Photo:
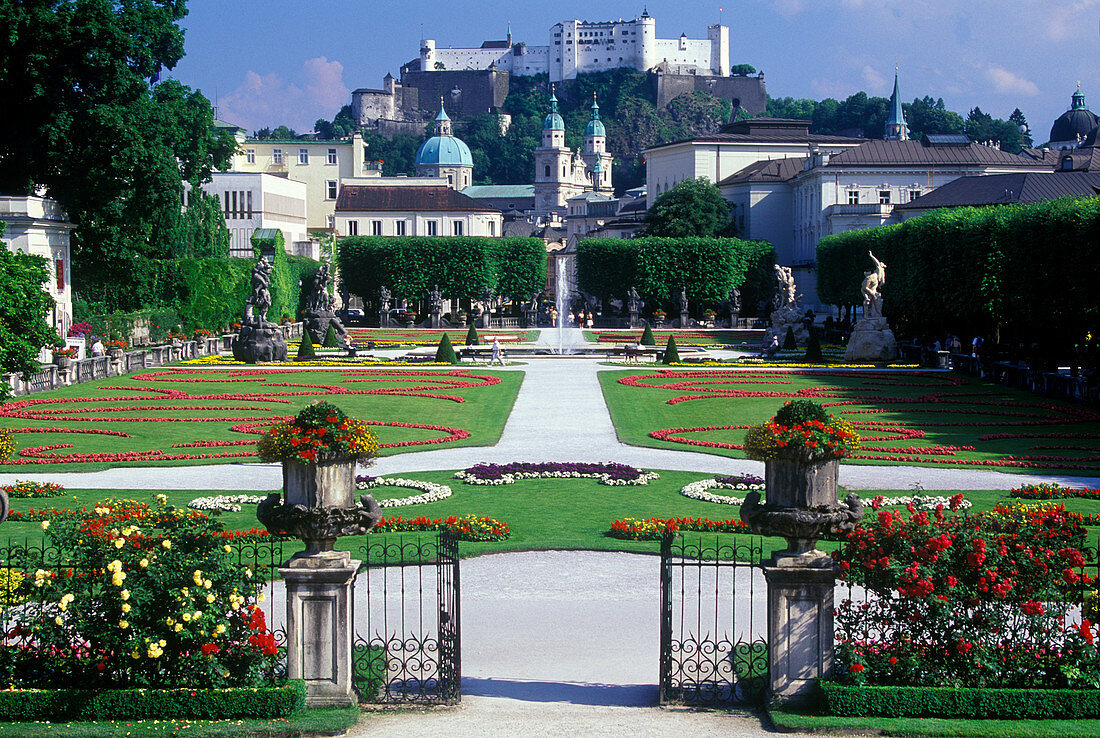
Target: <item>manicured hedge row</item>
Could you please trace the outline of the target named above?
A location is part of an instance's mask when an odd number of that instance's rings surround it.
[[[823,707],[827,714],[845,716],[924,717],[1003,719],[1041,719],[1046,718],[1075,719],[1100,717],[1100,690],[1006,689],[863,686],[846,686],[823,680],[819,684]]]
[[[377,306],[379,288],[386,285],[396,299],[423,300],[434,285],[438,285],[443,296],[449,298],[477,298],[486,286],[491,287],[497,295],[526,300],[546,287],[546,255],[543,240],[536,238],[441,237],[362,237],[343,238],[338,244],[338,262],[343,281],[351,292],[362,297],[368,304]]]
[[[818,292],[824,302],[843,305],[861,304],[860,287],[864,273],[873,267],[868,250],[887,265],[883,310],[893,324],[909,334],[953,332],[964,335],[978,333],[989,336],[1000,332],[1002,339],[1048,342],[1053,348],[1065,348],[1081,340],[1100,318],[1100,259],[1090,245],[1100,239],[1100,198],[1064,199],[1034,204],[942,210],[895,225],[850,232],[824,238],[817,247]]]
[[[599,297],[606,303],[611,298],[625,300],[629,287],[634,286],[647,302],[644,311],[648,313],[659,307],[673,307],[670,313],[679,313],[675,300],[682,287],[686,289],[694,312],[701,312],[702,308],[717,308],[733,288],[740,288],[742,295],[743,314],[754,314],[759,300],[771,301],[775,249],[770,243],[729,238],[654,238],[629,239],[585,239],[576,245],[579,288]]]
[[[47,719],[53,722],[68,720],[135,719],[157,718],[161,719],[182,718],[193,719],[270,718],[285,717],[304,705],[306,691],[304,682],[297,680],[278,687],[215,689],[139,689],[93,690],[66,689],[58,690],[17,690],[0,692],[0,722],[23,722]]]

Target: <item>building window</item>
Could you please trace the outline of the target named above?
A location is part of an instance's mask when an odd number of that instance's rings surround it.
[[[372,235],[377,236],[383,235],[382,231],[383,227],[383,222],[380,220],[372,220]]]
[[[247,193],[247,216],[250,220],[253,216],[253,191],[249,190]]]
[[[309,161],[309,156],[308,149],[304,148],[299,148],[298,153],[298,165],[308,165]]]
[[[395,232],[397,236],[406,236],[406,222],[403,220],[399,220],[395,222],[396,230]]]
[[[335,214],[328,214],[326,217],[326,224],[328,228],[333,229],[335,228]]]
[[[911,202],[917,199],[921,196],[922,192],[920,189],[912,189],[909,194],[910,202]]]
[[[326,180],[326,200],[335,200],[337,197],[337,180]]]
[[[488,224],[488,230],[489,236],[494,237],[496,236],[495,222],[491,220]]]
[[[281,148],[273,148],[272,151],[272,160],[274,164],[279,165],[283,164],[283,154]]]
[[[237,191],[231,191],[231,218],[235,220],[238,216],[238,212]]]
[[[550,166],[546,164],[545,168],[545,172],[544,176],[548,178],[551,176]]]
[[[463,236],[463,222],[457,220],[452,223],[454,236]]]
[[[255,164],[256,158],[255,153],[255,149],[246,149],[246,163],[251,164]]]
[[[229,202],[230,195],[228,190],[223,192],[224,205],[223,209],[224,217],[228,219],[230,211]]]
[[[430,220],[426,222],[427,228],[427,236],[438,236],[438,222],[434,220]]]
[[[448,185],[453,185],[453,177],[452,173],[447,175]]]
[[[859,205],[859,190],[848,190],[848,205]]]
[[[348,235],[353,236],[358,236],[358,222],[355,220],[348,220]]]
[[[338,163],[337,158],[337,150],[334,148],[329,148],[327,151],[327,165],[335,165]]]
[[[56,288],[58,292],[63,292],[65,287],[65,277],[64,260],[62,259],[55,260],[56,282]]]
[[[891,204],[891,190],[879,190],[879,204]]]

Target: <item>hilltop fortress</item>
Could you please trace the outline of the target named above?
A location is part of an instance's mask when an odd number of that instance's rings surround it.
[[[513,42],[510,29],[505,40],[490,40],[475,48],[439,48],[434,39],[424,39],[418,57],[402,67],[400,82],[387,73],[382,89],[357,88],[352,95],[352,115],[359,125],[378,129],[384,135],[421,131],[425,120],[437,109],[441,96],[452,113],[464,118],[486,112],[498,112],[508,94],[510,75],[527,76],[546,74],[551,82],[567,82],[582,74],[626,68],[650,74],[658,107],[663,107],[680,94],[701,90],[725,99],[753,114],[763,111],[766,101],[763,76],[730,76],[729,27],[719,24],[708,27],[706,39],[690,39],[684,34],[675,39],[657,39],[655,19],[646,12],[632,20],[593,22],[569,19],[550,27],[547,45],[537,46]]]

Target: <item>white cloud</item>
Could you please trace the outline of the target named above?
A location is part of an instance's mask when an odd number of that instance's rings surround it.
[[[789,17],[802,12],[805,8],[804,0],[774,0],[773,4],[777,13]]]
[[[1029,96],[1039,95],[1039,87],[1033,82],[1016,75],[1003,68],[996,66],[990,66],[986,71],[986,75],[996,91],[1002,93],[1019,94]]]
[[[339,61],[330,61],[324,57],[314,57],[304,62],[295,82],[287,82],[275,73],[262,75],[252,70],[246,72],[244,82],[229,94],[219,99],[219,117],[251,131],[264,127],[288,126],[300,133],[310,131],[318,118],[331,118],[350,98],[350,92],[342,80],[343,66]]]
[[[869,65],[865,65],[862,69],[861,76],[869,91],[873,93],[880,92],[886,89],[889,81],[886,77],[873,67]]]
[[[1046,24],[1045,35],[1047,39],[1054,41],[1061,41],[1072,35],[1076,35],[1081,29],[1084,12],[1097,5],[1100,0],[1080,0],[1065,7],[1044,7]],[[1094,27],[1091,22],[1085,25],[1090,34]],[[1086,19],[1092,21],[1091,16]]]

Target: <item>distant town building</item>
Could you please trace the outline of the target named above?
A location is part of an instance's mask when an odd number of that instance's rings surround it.
[[[451,121],[441,101],[440,110],[436,118],[436,126],[435,135],[426,140],[418,149],[415,162],[417,176],[446,179],[448,186],[456,190],[460,190],[472,184],[473,162],[470,149],[462,140],[454,136]]]
[[[310,255],[313,249],[309,244],[308,203],[309,185],[305,182],[263,172],[213,172],[211,181],[202,185],[201,190],[219,199],[230,236],[230,257],[253,258],[252,235],[258,229],[277,229],[282,232],[288,253]],[[191,204],[190,184],[184,183],[184,207]]]
[[[1087,145],[1091,146],[1096,143],[1096,133],[1100,123],[1100,119],[1089,110],[1085,102],[1085,97],[1079,86],[1072,96],[1070,109],[1057,118],[1051,128],[1048,147],[1054,150],[1072,149]]]
[[[336,230],[346,236],[478,236],[497,237],[501,235],[503,218],[500,211],[466,196],[441,183],[431,186],[391,184],[368,184],[356,183],[343,186],[336,205]]]
[[[591,109],[591,118],[585,129],[583,151],[575,152],[565,145],[565,123],[558,110],[556,96],[551,92],[550,111],[544,119],[541,146],[535,149],[534,193],[535,197],[535,212],[539,214],[564,213],[567,201],[586,192],[612,193],[612,156],[606,149],[606,130],[599,116],[599,107],[594,97]]]

